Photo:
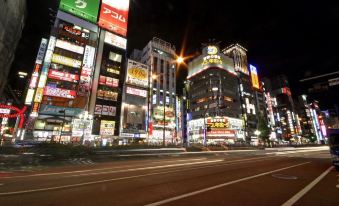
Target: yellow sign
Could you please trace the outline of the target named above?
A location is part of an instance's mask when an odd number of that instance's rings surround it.
[[[43,93],[44,89],[42,88],[37,88],[35,96],[34,102],[41,103],[42,101]]]
[[[74,59],[59,55],[55,54],[53,54],[52,61],[54,63],[56,63],[71,67],[76,68],[80,68],[82,63],[81,61]]]

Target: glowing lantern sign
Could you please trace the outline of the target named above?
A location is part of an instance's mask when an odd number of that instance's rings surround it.
[[[0,118],[18,118],[16,117],[20,116],[20,120],[19,127],[21,129],[23,125],[24,121],[24,112],[26,111],[27,107],[25,106],[20,110],[19,108],[9,105],[1,105],[0,103],[0,108],[5,109],[13,110],[17,113],[7,114],[0,113]]]

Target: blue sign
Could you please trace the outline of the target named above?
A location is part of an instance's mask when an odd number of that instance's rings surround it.
[[[61,107],[49,105],[41,105],[39,112],[39,114],[47,115],[60,116],[79,116],[82,112],[84,110],[77,108],[73,108]],[[64,113],[65,111],[65,115]]]

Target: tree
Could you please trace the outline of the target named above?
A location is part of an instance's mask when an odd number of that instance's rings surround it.
[[[265,145],[270,143],[270,128],[268,127],[268,123],[266,119],[261,113],[258,120],[258,125],[257,127],[260,132],[259,138],[263,141]]]

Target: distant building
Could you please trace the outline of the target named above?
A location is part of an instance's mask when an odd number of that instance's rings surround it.
[[[8,76],[12,63],[14,59],[15,53],[19,40],[21,39],[22,31],[23,30],[26,16],[26,0],[10,0],[6,1],[2,0],[0,3],[0,26],[1,30],[0,31],[0,69],[1,73],[0,78],[0,101],[4,97],[3,93],[6,85]]]
[[[319,104],[320,110],[324,112],[325,116],[326,126],[330,128],[339,128],[339,71],[335,71],[337,72],[332,72],[324,74],[320,74],[305,78],[299,81],[302,89],[302,94],[307,95],[308,102],[316,101],[320,103]]]
[[[300,123],[298,115],[296,112],[291,92],[287,78],[285,75],[280,75],[270,79],[263,79],[266,91],[266,96],[269,113],[269,120],[271,128],[272,128],[273,136],[280,140],[288,141],[292,139],[297,141],[298,137],[301,133]]]
[[[176,106],[176,59],[175,46],[161,39],[155,37],[143,48],[142,53],[141,62],[149,66],[150,66],[150,86],[151,90],[150,103],[150,108],[148,124],[149,130],[149,141],[155,143],[174,143],[176,140],[176,122],[175,124],[176,116],[175,112]],[[139,59],[140,53],[136,53],[131,56]]]

